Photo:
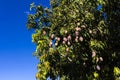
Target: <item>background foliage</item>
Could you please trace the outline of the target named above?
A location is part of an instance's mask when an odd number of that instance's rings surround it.
[[[27,25],[28,29],[33,29],[36,31],[35,32],[32,36],[32,40],[36,45],[36,51],[34,54],[40,61],[40,62],[37,67],[38,67],[38,72],[36,75],[36,79],[39,80],[45,80],[49,76],[54,80],[59,75],[61,79],[62,80],[116,80],[120,80],[120,26],[120,1],[118,0],[105,0],[107,1],[101,0],[50,0],[51,8],[43,8],[42,6],[38,5],[37,6],[32,3],[29,8],[35,12],[34,14],[29,14],[28,16],[28,20]]]

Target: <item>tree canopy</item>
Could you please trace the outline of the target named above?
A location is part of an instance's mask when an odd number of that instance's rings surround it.
[[[50,0],[51,7],[49,8],[43,8],[43,7],[39,5],[35,6],[33,2],[30,6],[30,8],[34,13],[35,14],[30,14],[28,15],[27,28],[30,29],[34,29],[35,31],[36,32],[32,34],[32,40],[36,45],[36,50],[34,54],[40,61],[37,67],[38,71],[36,75],[36,79],[39,80],[46,80],[46,78],[50,76],[51,79],[55,80],[55,78],[59,75],[61,80],[116,80],[120,80],[120,1],[118,0],[64,0]]]

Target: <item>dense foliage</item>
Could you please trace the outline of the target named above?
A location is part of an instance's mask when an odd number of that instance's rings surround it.
[[[45,80],[49,76],[54,80],[59,75],[61,80],[120,80],[120,1],[118,0],[50,0],[51,8],[43,8],[41,5],[35,6],[33,2],[30,6],[30,9],[34,11],[36,13],[28,15],[28,20],[27,25],[28,29],[33,29],[36,31],[35,32],[32,36],[32,40],[36,45],[36,51],[34,54],[40,61],[40,62],[37,67],[38,68],[38,72],[36,75],[36,79],[39,80]]]

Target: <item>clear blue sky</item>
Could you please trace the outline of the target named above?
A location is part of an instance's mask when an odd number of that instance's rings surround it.
[[[32,31],[28,31],[26,28],[27,15],[26,12],[29,11],[29,4],[33,2],[37,3],[35,4],[40,4],[44,6],[49,6],[49,0],[0,0],[0,80],[35,80],[35,74],[37,70],[36,68],[38,61],[35,57],[32,56],[32,54],[35,50],[35,46],[31,41],[31,37]]]

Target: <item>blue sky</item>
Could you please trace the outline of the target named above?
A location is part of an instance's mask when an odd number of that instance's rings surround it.
[[[0,0],[0,80],[35,80],[35,74],[37,70],[36,68],[38,61],[32,54],[35,50],[35,46],[31,41],[31,37],[32,31],[28,31],[26,27],[27,16],[26,12],[30,11],[29,10],[29,4],[33,2],[37,3],[35,4],[40,4],[44,6],[49,6],[49,0]]]

